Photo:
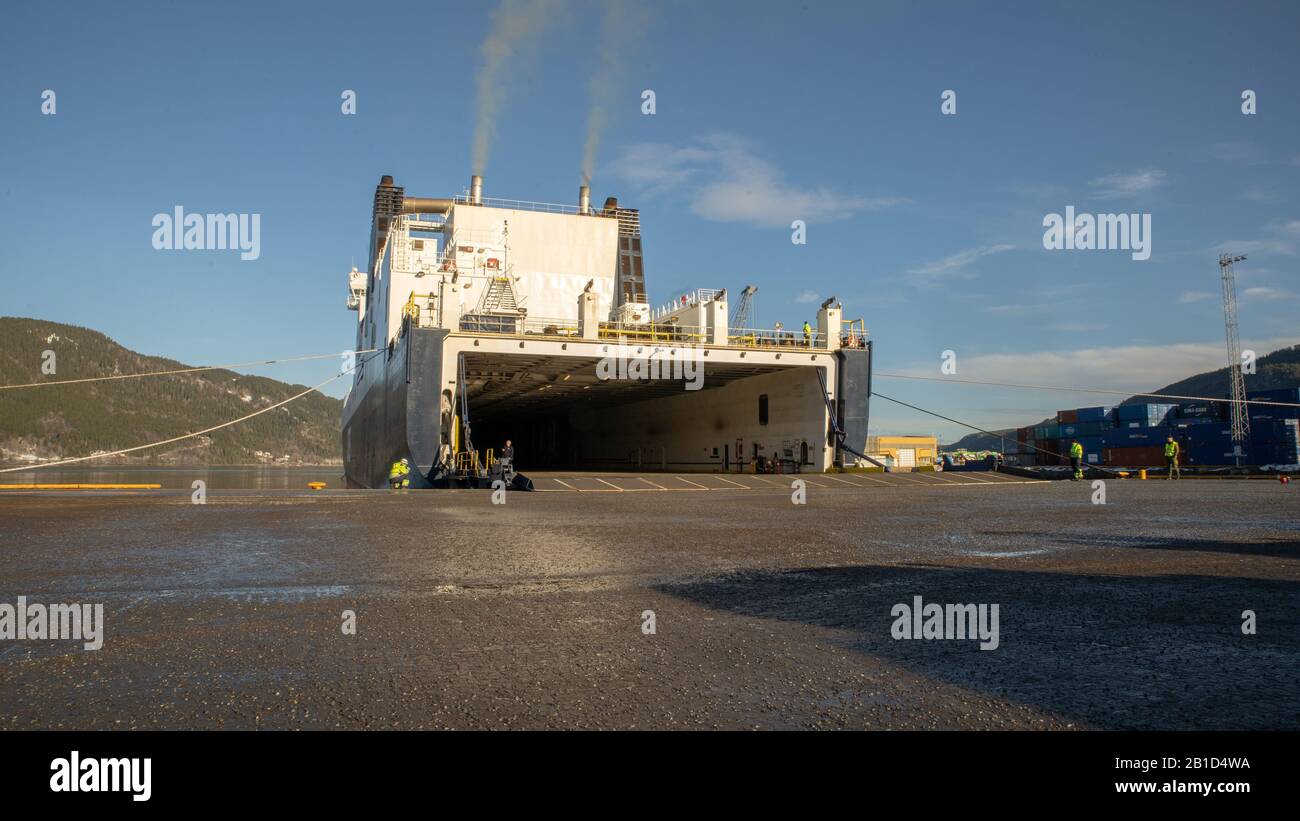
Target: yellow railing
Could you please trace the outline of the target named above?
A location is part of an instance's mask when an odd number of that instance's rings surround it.
[[[489,470],[498,461],[494,449],[488,448],[481,459],[478,451],[461,451],[456,453],[453,459],[454,467],[458,474],[465,475],[478,475],[485,470]]]
[[[866,346],[867,336],[864,319],[859,318],[855,320],[850,320],[847,324],[847,329],[842,333],[841,343],[844,347],[859,348]]]
[[[824,340],[818,332],[812,331],[806,338],[801,330],[792,331],[769,329],[748,329],[730,328],[727,345],[738,347],[788,347],[817,348],[824,347]]]
[[[479,454],[475,451],[460,451],[455,456],[454,463],[456,471],[461,474],[474,473],[476,476],[479,472]]]
[[[657,323],[651,322],[643,325],[623,326],[613,323],[601,323],[599,334],[600,339],[614,339],[625,338],[638,341],[693,342],[701,342],[707,339],[707,335],[697,328],[678,325],[674,323]]]
[[[431,302],[435,297],[432,293],[418,294],[412,291],[402,310],[403,317],[410,317],[412,325],[416,326],[420,326],[421,307],[416,300],[428,300]]]

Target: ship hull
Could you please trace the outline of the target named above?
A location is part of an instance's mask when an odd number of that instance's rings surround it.
[[[400,335],[391,348],[366,363],[364,377],[353,389],[364,391],[342,421],[342,438],[346,482],[352,488],[378,488],[387,486],[389,470],[394,461],[406,457],[412,464],[411,487],[426,487],[442,440],[442,411],[438,388],[443,368],[442,354],[447,330],[413,328]]]

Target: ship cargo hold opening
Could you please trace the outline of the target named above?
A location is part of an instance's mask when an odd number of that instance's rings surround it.
[[[751,461],[779,459],[798,467],[816,465],[818,450],[831,444],[827,430],[816,422],[823,409],[818,379],[806,368],[768,364],[725,363],[713,368],[702,362],[695,380],[668,378],[652,379],[600,378],[601,360],[588,357],[557,358],[465,353],[470,426],[475,444],[497,445],[511,439],[522,463],[534,468],[676,470],[738,470]],[[643,357],[640,368],[649,372],[653,362],[646,346],[626,345],[629,355]]]
[[[513,443],[513,469],[720,471],[755,469],[819,471],[854,462],[853,449],[865,445],[872,348],[862,321],[846,321],[834,298],[825,301],[806,327],[749,328],[754,286],[746,286],[733,301],[725,288],[698,288],[653,305],[646,292],[640,213],[610,197],[596,207],[584,185],[574,205],[490,199],[477,175],[463,195],[442,199],[410,197],[387,176],[375,192],[369,268],[349,273],[348,307],[358,312],[357,348],[377,351],[358,366],[344,407],[343,451],[349,485],[382,487],[390,463],[407,457],[416,472],[415,486],[484,487],[508,439]]]

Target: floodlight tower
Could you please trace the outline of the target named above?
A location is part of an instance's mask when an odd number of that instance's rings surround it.
[[[1236,456],[1236,465],[1241,466],[1242,453],[1250,433],[1249,416],[1245,404],[1245,390],[1238,331],[1234,263],[1246,260],[1246,255],[1221,254],[1219,262],[1221,272],[1230,386],[1231,390],[1231,436]]]

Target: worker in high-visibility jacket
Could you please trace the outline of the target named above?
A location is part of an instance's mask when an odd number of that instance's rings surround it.
[[[408,458],[403,458],[393,463],[390,469],[389,476],[390,489],[409,488],[410,484],[409,480],[410,468],[410,464]]]
[[[1072,470],[1072,480],[1077,481],[1083,479],[1082,463],[1084,452],[1082,445],[1078,441],[1074,441],[1071,446],[1069,453]]]
[[[1171,436],[1169,436],[1164,446],[1164,454],[1167,465],[1167,479],[1180,479],[1179,458],[1181,449],[1179,443]]]
[[[802,329],[806,347],[811,347],[812,335],[812,329],[809,322],[805,321]]]

